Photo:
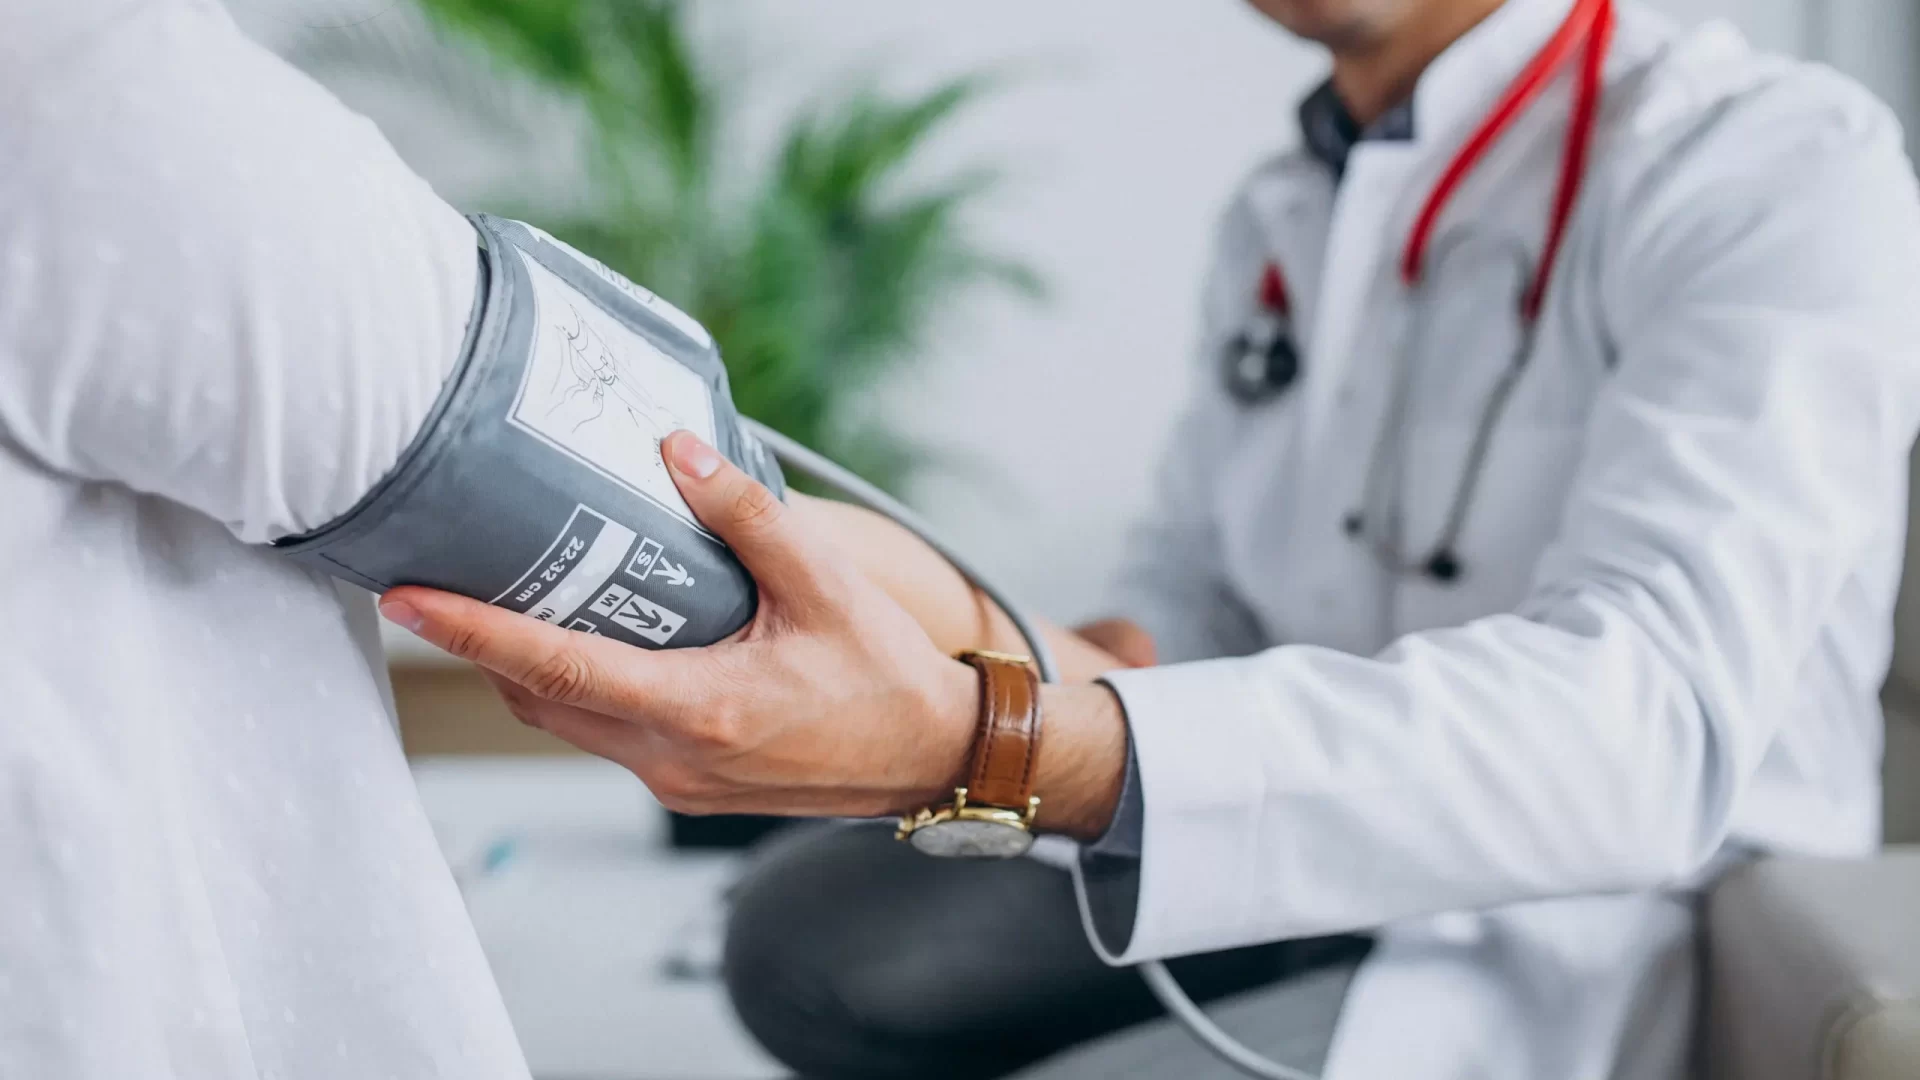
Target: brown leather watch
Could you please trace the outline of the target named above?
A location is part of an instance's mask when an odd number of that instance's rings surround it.
[[[972,650],[957,657],[977,669],[981,682],[980,718],[967,786],[956,789],[953,803],[924,809],[902,818],[897,836],[929,856],[968,858],[1009,858],[1024,854],[1033,844],[1032,826],[1040,801],[1033,793],[1034,769],[1041,726],[1040,687],[1029,657]]]

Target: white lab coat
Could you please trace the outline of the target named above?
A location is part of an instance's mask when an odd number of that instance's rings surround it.
[[[1920,416],[1920,204],[1895,120],[1865,93],[1830,72],[1755,54],[1724,25],[1685,33],[1639,7],[1623,6],[1593,163],[1539,327],[1538,348],[1498,428],[1460,545],[1465,576],[1453,585],[1389,573],[1340,526],[1358,501],[1399,362],[1412,382],[1396,492],[1411,556],[1436,536],[1489,391],[1512,353],[1522,272],[1502,244],[1539,252],[1567,121],[1571,79],[1562,78],[1474,173],[1442,221],[1421,319],[1395,272],[1412,217],[1468,131],[1569,10],[1569,0],[1512,0],[1435,62],[1418,84],[1414,142],[1360,144],[1340,185],[1301,151],[1258,168],[1226,216],[1207,306],[1197,399],[1170,448],[1155,521],[1139,534],[1131,604],[1172,658],[1233,656],[1116,675],[1140,766],[1145,813],[1138,913],[1129,939],[1101,952],[1119,963],[1378,926],[1381,944],[1353,984],[1327,1067],[1328,1079],[1529,1080],[1683,1076],[1692,1002],[1692,888],[1747,851],[1858,855],[1877,843],[1878,688],[1886,667],[1904,526],[1907,451]],[[1250,409],[1231,402],[1222,384],[1221,347],[1255,309],[1262,262],[1273,256],[1289,275],[1305,374],[1285,398]]]

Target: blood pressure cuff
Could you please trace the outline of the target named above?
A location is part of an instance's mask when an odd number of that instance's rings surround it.
[[[601,264],[528,224],[476,215],[481,264],[475,309],[459,362],[419,434],[379,485],[337,521],[277,545],[300,562],[376,592],[407,583],[457,592],[558,625],[650,648],[706,645],[723,638],[750,621],[758,599],[753,581],[726,546],[699,525],[665,469],[659,442],[675,429],[691,429],[784,498],[780,468],[762,445],[740,426],[719,354],[709,333],[689,316]]]

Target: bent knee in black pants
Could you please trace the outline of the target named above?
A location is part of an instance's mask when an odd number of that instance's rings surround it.
[[[977,861],[931,859],[894,840],[889,829],[865,825],[827,827],[779,842],[736,886],[723,966],[727,988],[743,1022],[767,1050],[803,1076],[839,1080],[998,1076],[1079,1042],[1157,1016],[1161,1011],[1135,972],[1104,965],[1085,941],[1069,875],[1031,860]],[[1199,1001],[1249,989],[1365,950],[1363,939],[1343,938],[1279,943],[1181,959],[1169,965],[1188,992]]]

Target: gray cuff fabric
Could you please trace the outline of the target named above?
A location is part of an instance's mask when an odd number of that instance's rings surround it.
[[[1144,796],[1134,744],[1129,733],[1127,765],[1120,802],[1114,818],[1101,838],[1081,848],[1080,863],[1091,920],[1103,946],[1114,955],[1127,950],[1135,923],[1140,888],[1144,822]]]

